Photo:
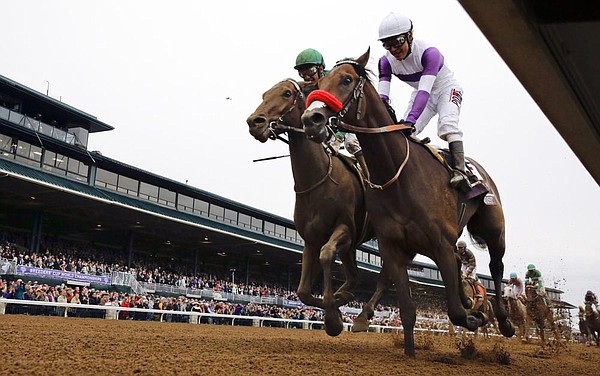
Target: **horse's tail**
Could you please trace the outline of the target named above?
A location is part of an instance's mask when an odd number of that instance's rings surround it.
[[[479,236],[469,233],[470,238],[473,245],[480,250],[484,251],[488,249],[487,244],[483,238]]]

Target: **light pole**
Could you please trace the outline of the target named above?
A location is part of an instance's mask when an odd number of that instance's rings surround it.
[[[47,82],[47,91],[46,95],[48,96],[49,94],[49,90],[50,82],[49,81],[45,81]]]

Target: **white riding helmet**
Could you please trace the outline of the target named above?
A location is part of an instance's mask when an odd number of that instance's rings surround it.
[[[382,40],[390,37],[406,33],[412,31],[412,21],[407,17],[403,15],[397,14],[390,12],[381,22],[379,28],[379,36],[378,40]]]

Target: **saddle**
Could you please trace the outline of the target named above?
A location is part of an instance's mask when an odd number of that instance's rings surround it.
[[[499,204],[484,178],[479,172],[474,164],[465,156],[465,163],[466,173],[471,189],[465,193],[461,193],[465,201],[484,195],[484,204],[491,206]],[[420,139],[411,134],[408,138],[411,142],[424,148],[439,162],[445,167],[451,175],[454,169],[449,162],[453,160],[449,150],[436,146],[430,145],[430,141],[429,137],[422,139]]]
[[[472,290],[474,299],[474,301],[472,309],[478,309],[483,303],[486,292],[485,287],[480,283],[476,280],[471,278],[465,278],[465,280],[468,284]]]

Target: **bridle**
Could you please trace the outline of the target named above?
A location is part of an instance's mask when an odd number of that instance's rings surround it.
[[[303,99],[304,95],[300,87],[297,82],[291,79],[287,79],[282,82],[290,82],[296,89],[296,95],[293,102],[290,107],[281,114],[277,120],[270,122],[268,128],[270,133],[269,138],[274,140],[278,139],[288,144],[289,144],[289,141],[279,135],[280,132],[292,131],[295,132],[304,133],[304,129],[290,126],[286,125],[284,121],[284,117],[294,110],[299,99]]]
[[[285,124],[284,117],[294,110],[299,100],[305,98],[300,87],[297,82],[291,79],[282,81],[291,83],[296,88],[296,95],[293,102],[290,107],[283,111],[277,120],[270,122],[268,127],[270,134],[269,138],[274,140],[279,139],[289,145],[289,141],[282,137],[280,135],[277,131],[285,132],[290,131],[301,133],[305,133],[304,128],[293,127]],[[331,175],[333,168],[332,156],[328,153],[327,153],[329,160],[327,173],[317,183],[305,190],[299,191],[294,186],[295,194],[304,194],[313,190],[322,184],[329,178],[333,183],[338,184]]]
[[[356,126],[346,123],[342,119],[347,113],[352,104],[357,101],[356,119],[360,119],[363,115],[360,111],[361,103],[364,99],[364,85],[367,79],[359,74],[359,81],[353,90],[352,95],[347,98],[343,104],[331,94],[322,90],[317,90],[311,93],[307,99],[307,109],[314,100],[322,100],[325,106],[329,107],[332,111],[337,112],[336,115],[329,117],[325,125],[328,132],[328,138],[340,129],[354,133],[364,133],[369,134],[386,133],[396,131],[411,130],[413,127],[402,124],[393,124],[382,127],[370,128]],[[372,182],[368,179],[365,180],[368,186],[372,189],[384,190],[397,181],[401,173],[408,162],[410,155],[410,150],[408,137],[403,134],[406,144],[406,154],[404,159],[394,176],[388,181],[381,185]],[[334,68],[344,64],[349,64],[356,68],[360,64],[353,60],[343,60],[337,62]]]

